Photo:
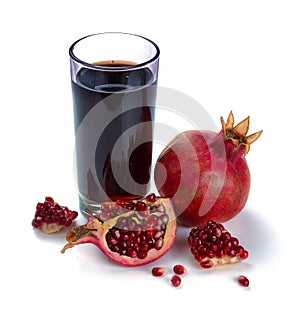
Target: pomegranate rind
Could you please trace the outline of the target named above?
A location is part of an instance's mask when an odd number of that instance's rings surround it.
[[[119,217],[124,217],[124,214],[113,218],[103,222],[99,220],[96,216],[91,216],[86,224],[72,228],[66,235],[66,239],[68,242],[60,252],[64,253],[66,249],[74,247],[76,245],[87,243],[91,243],[95,245],[109,258],[116,263],[126,266],[141,266],[157,260],[168,252],[172,246],[175,240],[177,224],[172,204],[169,198],[159,198],[152,204],[162,204],[166,208],[169,219],[165,232],[163,245],[159,250],[155,249],[149,250],[147,257],[143,259],[129,257],[125,255],[120,255],[119,253],[111,251],[106,241],[105,237],[107,233],[115,224]],[[125,216],[131,214],[130,210]]]
[[[194,130],[184,132],[175,138],[161,154],[158,159],[154,171],[154,177],[157,188],[161,196],[171,198],[174,206],[174,210],[178,220],[185,225],[191,227],[203,224],[209,220],[213,220],[219,222],[226,222],[238,214],[244,207],[247,201],[250,190],[250,172],[245,157],[241,154],[240,158],[234,161],[234,164],[228,163],[224,160],[224,156],[213,155],[214,151],[210,149],[207,143],[216,137],[222,136],[209,131],[201,131]],[[213,158],[214,167],[214,174],[211,173],[212,164],[211,159]],[[233,146],[230,140],[226,145]]]

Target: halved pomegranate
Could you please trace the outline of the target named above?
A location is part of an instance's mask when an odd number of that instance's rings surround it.
[[[81,226],[74,227],[67,233],[66,238],[68,242],[63,248],[61,252],[64,253],[66,249],[73,247],[75,245],[86,243],[92,243],[99,247],[105,255],[117,263],[128,266],[135,266],[147,264],[157,259],[166,253],[171,247],[175,239],[176,231],[176,219],[171,202],[168,198],[160,198],[151,193],[144,199],[136,201],[124,202],[125,201],[108,202],[103,204],[98,214],[89,218],[87,223]]]

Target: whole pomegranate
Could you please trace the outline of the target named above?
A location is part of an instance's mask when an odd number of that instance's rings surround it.
[[[171,202],[166,198],[160,198],[151,193],[145,199],[127,202],[121,201],[111,202],[107,202],[102,205],[98,214],[89,218],[86,224],[72,228],[66,235],[67,243],[62,250],[62,254],[67,249],[79,244],[90,243],[95,244],[107,257],[120,264],[127,266],[137,266],[149,263],[157,259],[166,253],[171,247],[175,239],[176,231],[176,219]]]
[[[250,186],[250,172],[245,157],[249,150],[252,143],[260,137],[262,131],[247,136],[249,125],[249,116],[234,127],[234,117],[231,111],[226,122],[221,116],[222,130],[219,132],[192,130],[181,133],[172,140],[158,157],[154,172],[155,183],[161,196],[171,198],[173,203],[176,215],[179,221],[188,226],[198,226],[210,220],[225,222],[233,217],[242,210],[248,198]]]

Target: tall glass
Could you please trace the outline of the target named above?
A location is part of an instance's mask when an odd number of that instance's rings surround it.
[[[159,57],[159,47],[149,39],[137,35],[124,33],[99,33],[79,39],[69,48],[74,112],[75,140],[77,179],[81,212],[87,215],[97,212],[102,203],[108,201],[137,199],[145,195],[149,190],[152,155],[152,142]]]

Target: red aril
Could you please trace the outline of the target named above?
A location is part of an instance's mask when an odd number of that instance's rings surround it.
[[[62,254],[67,249],[79,244],[88,243],[92,243],[99,247],[105,255],[117,263],[128,266],[135,266],[147,264],[157,259],[166,253],[171,247],[175,239],[176,231],[176,219],[174,214],[172,205],[169,199],[156,197],[153,193],[141,200],[128,202],[120,201],[103,203],[99,213],[95,216],[91,216],[86,224],[73,228],[67,233],[66,238],[68,242],[62,250]]]
[[[174,265],[173,270],[177,275],[182,275],[186,273],[187,271],[185,267],[183,265],[177,264],[178,265]]]
[[[249,281],[248,278],[242,275],[240,276],[239,276],[237,280],[240,285],[246,287],[250,286],[249,285]]]
[[[170,280],[172,285],[175,287],[176,287],[180,286],[181,282],[181,278],[177,275],[173,275]]]
[[[158,277],[162,276],[165,272],[165,268],[163,267],[153,267],[152,270],[152,275]]]
[[[250,186],[250,173],[245,156],[248,152],[252,143],[260,137],[262,131],[247,136],[249,125],[249,116],[234,127],[234,118],[231,111],[226,123],[221,116],[222,128],[220,132],[192,130],[184,132],[176,136],[167,146],[159,156],[154,172],[155,183],[161,196],[171,198],[177,218],[184,224],[190,226],[197,226],[211,220],[218,222],[224,222],[232,218],[243,209],[248,198]]]

